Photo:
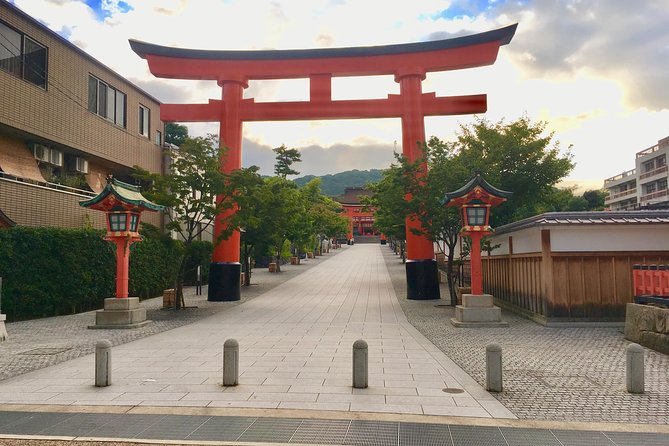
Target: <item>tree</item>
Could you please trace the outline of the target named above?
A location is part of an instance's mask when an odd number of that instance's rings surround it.
[[[180,146],[185,142],[188,137],[188,128],[184,125],[176,123],[165,123],[165,142],[178,146]]]
[[[603,210],[605,207],[605,201],[608,196],[608,191],[601,189],[599,190],[588,190],[583,193],[583,197],[588,203],[587,210]]]
[[[307,235],[307,243],[312,242],[319,243],[325,238],[330,238],[338,236],[346,232],[348,227],[347,219],[338,214],[340,207],[338,203],[320,193],[321,179],[315,178],[300,188],[300,193],[307,207],[306,217],[309,223],[309,232]]]
[[[375,227],[389,238],[392,245],[399,244],[402,260],[405,261],[405,245],[406,231],[405,218],[410,212],[409,204],[404,197],[410,188],[409,179],[413,172],[412,168],[403,156],[395,154],[397,163],[393,163],[390,167],[382,172],[382,178],[378,182],[370,184],[369,188],[372,192],[371,197],[363,197],[362,201],[366,208],[375,210],[374,223]]]
[[[166,150],[171,160],[168,173],[164,175],[151,173],[135,165],[134,176],[147,184],[145,195],[151,200],[166,207],[165,215],[168,220],[165,229],[176,233],[183,242],[184,250],[181,260],[175,288],[176,293],[175,308],[179,309],[183,298],[183,284],[186,266],[191,254],[192,242],[198,239],[200,235],[210,227],[222,211],[237,208],[237,192],[239,185],[234,181],[235,177],[221,173],[219,169],[219,160],[225,151],[217,147],[215,135],[209,135],[205,137],[186,138],[179,148]],[[222,237],[227,238],[236,227],[228,223]]]
[[[443,207],[442,200],[446,192],[458,189],[477,172],[481,173],[487,181],[503,190],[512,191],[515,195],[492,213],[491,223],[493,227],[533,215],[544,208],[554,195],[555,185],[570,172],[573,167],[570,154],[561,155],[558,143],[552,141],[553,133],[545,134],[545,122],[533,123],[524,117],[508,124],[501,121],[494,124],[482,119],[461,127],[456,142],[444,142],[433,136],[424,146],[425,158],[410,163],[403,157],[398,157],[398,165],[384,172],[384,179],[372,189],[389,190],[394,197],[377,200],[377,222],[384,213],[391,219],[399,216],[420,219],[423,228],[420,234],[437,243],[440,248],[445,245],[448,257],[447,272],[452,304],[455,304],[454,274],[452,266],[454,262],[454,252],[461,223],[458,210]],[[427,173],[418,176],[421,164],[427,162],[429,168]],[[392,188],[380,185],[385,181],[389,184],[391,178],[396,185]],[[406,198],[407,204],[403,205],[400,200]],[[389,208],[383,211],[384,203]]]
[[[296,175],[300,173],[290,167],[296,162],[301,162],[301,156],[298,150],[294,148],[290,149],[283,145],[281,146],[273,149],[276,154],[276,162],[274,171],[276,175],[285,179],[289,175]]]
[[[574,168],[571,153],[561,154],[559,143],[552,140],[554,135],[546,132],[546,122],[533,123],[526,117],[522,117],[506,125],[503,120],[493,124],[483,119],[477,119],[473,124],[461,126],[457,140],[452,143],[446,143],[458,159],[462,169],[468,170],[470,177],[475,172],[480,172],[488,182],[501,189],[515,192],[511,198],[492,213],[492,227],[497,226],[537,214],[550,200],[554,186]]]

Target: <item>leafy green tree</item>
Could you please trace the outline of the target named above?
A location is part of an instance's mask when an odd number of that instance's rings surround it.
[[[284,145],[273,149],[276,154],[276,162],[274,171],[277,176],[285,178],[289,175],[296,175],[300,173],[291,167],[295,162],[301,162],[301,155],[297,149],[289,149]]]
[[[260,192],[260,205],[258,209],[261,220],[268,228],[268,243],[272,248],[272,253],[277,264],[277,271],[280,272],[280,263],[284,245],[291,237],[295,237],[295,230],[293,226],[300,223],[299,219],[303,214],[303,207],[300,201],[299,192],[295,183],[282,177],[273,177],[266,179]]]
[[[556,184],[570,172],[573,167],[570,154],[561,155],[558,143],[552,141],[553,135],[545,132],[545,122],[534,123],[524,117],[508,124],[502,121],[492,124],[482,119],[461,127],[456,142],[444,142],[432,136],[424,146],[425,158],[410,164],[404,157],[398,157],[398,164],[384,173],[384,179],[371,189],[390,192],[395,198],[375,197],[377,208],[377,221],[386,226],[392,226],[383,221],[383,217],[396,220],[406,217],[420,219],[423,230],[421,234],[445,248],[448,259],[448,281],[451,294],[451,303],[455,303],[454,270],[454,252],[461,224],[458,209],[443,207],[442,200],[445,193],[459,188],[477,172],[481,173],[486,180],[500,189],[512,191],[515,195],[492,213],[491,223],[493,227],[536,214],[544,209],[554,196]],[[429,168],[427,174],[419,175],[421,164],[427,162]],[[387,187],[390,179],[394,180],[395,187]],[[407,196],[406,205],[400,202]],[[384,204],[389,209],[383,210]]]
[[[176,123],[165,123],[165,142],[178,146],[180,146],[185,142],[188,137],[188,128],[184,125]]]
[[[405,260],[406,228],[405,217],[411,213],[410,206],[404,197],[410,188],[409,178],[413,175],[415,166],[411,166],[403,156],[395,154],[397,162],[392,164],[389,168],[383,171],[381,180],[368,186],[372,193],[371,197],[363,197],[362,201],[367,209],[374,209],[374,224],[377,229],[388,237],[393,248],[398,243],[403,262]]]
[[[264,204],[261,198],[264,181],[258,172],[259,168],[254,166],[233,171],[230,175],[232,184],[236,187],[236,198],[237,210],[230,220],[230,226],[240,229],[240,254],[244,275],[244,285],[248,287],[251,283],[251,262],[257,247],[261,246],[270,238],[269,227],[262,221],[262,208]]]
[[[165,230],[174,231],[183,242],[184,250],[181,260],[175,288],[176,292],[175,307],[180,308],[183,297],[183,285],[186,266],[191,255],[191,246],[213,223],[215,218],[224,211],[237,207],[236,185],[232,177],[219,171],[219,157],[224,154],[224,149],[218,149],[215,135],[209,135],[205,137],[186,138],[178,149],[166,149],[171,161],[169,172],[164,175],[152,173],[136,166],[134,176],[147,184],[144,194],[151,200],[166,207],[165,215],[168,221]],[[235,227],[228,223],[227,230],[221,235],[225,238],[231,234]]]
[[[546,133],[546,122],[533,123],[526,116],[507,124],[502,120],[496,123],[491,123],[483,119],[477,119],[473,124],[461,126],[456,142],[447,143],[464,169],[468,170],[470,177],[475,172],[480,172],[488,182],[501,189],[514,192],[511,198],[492,213],[492,227],[497,226],[537,214],[551,197],[555,185],[570,173],[574,166],[571,153],[562,154],[558,142],[553,141],[553,133]]]
[[[348,227],[347,219],[339,215],[340,204],[320,193],[320,178],[315,178],[300,188],[300,193],[307,207],[306,218],[310,226],[306,241],[318,244],[325,238],[329,238],[336,237],[346,232]]]
[[[599,190],[589,190],[584,192],[583,197],[588,203],[587,210],[603,210],[605,207],[605,200],[609,193],[605,190],[601,189]]]

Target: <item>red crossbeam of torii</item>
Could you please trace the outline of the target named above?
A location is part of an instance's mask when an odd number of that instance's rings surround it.
[[[366,47],[298,50],[220,51],[171,48],[130,40],[131,48],[148,62],[151,71],[156,77],[201,80],[215,80],[222,89],[222,98],[205,104],[161,104],[161,120],[168,122],[220,122],[220,142],[230,149],[220,168],[226,173],[241,167],[242,122],[249,121],[318,120],[335,119],[401,118],[403,154],[412,162],[422,156],[421,143],[425,141],[424,117],[480,113],[487,111],[486,94],[438,98],[434,93],[423,93],[421,86],[427,73],[485,66],[495,62],[500,46],[511,42],[517,24],[488,32],[443,40],[406,44]],[[413,299],[439,298],[436,264],[431,240],[413,233],[412,228],[420,228],[417,221],[407,219],[407,270],[408,298]],[[209,300],[237,300],[239,293],[239,232],[215,247],[210,277]],[[357,100],[331,100],[331,77],[393,75],[400,86],[400,94],[381,99]],[[310,101],[257,103],[252,99],[243,99],[242,93],[250,80],[287,79],[308,78],[310,82]],[[222,223],[216,221],[215,236],[223,230]]]

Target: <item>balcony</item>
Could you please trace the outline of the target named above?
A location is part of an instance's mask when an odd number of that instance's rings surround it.
[[[606,188],[607,187],[608,183],[620,182],[622,180],[633,181],[636,174],[636,169],[631,169],[633,170],[630,170],[604,180],[604,184]]]
[[[664,165],[664,166],[654,169],[648,172],[644,173],[639,176],[639,180],[641,180],[657,175],[667,172],[667,165]]]
[[[644,202],[654,200],[668,195],[668,193],[667,188],[663,190],[658,191],[642,196],[640,200],[642,202]]]
[[[638,189],[634,188],[633,189],[629,189],[618,193],[612,194],[605,198],[605,203],[609,204],[610,203],[622,199],[631,195],[635,195]]]
[[[659,150],[659,145],[656,145],[644,150],[637,153],[636,156],[637,159],[651,154]]]

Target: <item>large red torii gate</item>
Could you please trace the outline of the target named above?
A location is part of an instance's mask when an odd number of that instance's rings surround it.
[[[172,48],[131,40],[130,45],[137,54],[148,61],[150,70],[156,77],[201,80],[215,80],[222,89],[222,99],[203,104],[161,104],[161,120],[168,122],[220,122],[220,140],[229,150],[221,165],[221,171],[228,172],[241,168],[242,122],[250,121],[312,120],[378,118],[401,118],[403,154],[412,162],[422,156],[421,143],[425,142],[424,116],[433,116],[481,113],[487,110],[486,94],[448,97],[437,97],[435,93],[422,93],[421,86],[427,72],[447,71],[494,64],[500,47],[511,42],[517,24],[496,30],[450,39],[417,43],[367,47],[297,50],[220,51]],[[406,270],[408,299],[439,299],[437,268],[432,241],[416,235],[410,229],[420,227],[419,222],[407,219],[407,257]],[[239,231],[215,247],[210,269],[208,299],[215,301],[240,299]],[[371,75],[392,75],[400,85],[400,95],[390,95],[385,99],[333,101],[331,97],[331,78],[339,76],[366,76]],[[243,99],[242,93],[249,80],[310,78],[310,100],[297,102],[255,103],[254,99]],[[223,222],[216,220],[214,234],[215,238],[223,230]]]

